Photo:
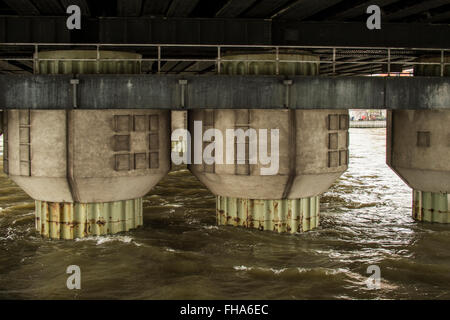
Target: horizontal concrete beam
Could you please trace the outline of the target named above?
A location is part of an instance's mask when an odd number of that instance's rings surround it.
[[[70,109],[74,108],[87,109],[125,109],[129,108],[182,109],[210,108],[215,109],[237,109],[241,108],[256,109],[278,109],[282,108],[307,109],[450,109],[450,78],[442,77],[406,77],[402,78],[370,77],[325,77],[297,76],[288,78],[281,76],[251,76],[205,75],[188,76],[164,75],[0,75],[0,109]]]

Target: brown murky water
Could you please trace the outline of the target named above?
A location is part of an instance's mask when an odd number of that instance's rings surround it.
[[[94,237],[79,241],[51,241],[40,238],[34,231],[33,215],[34,203],[29,197],[2,174],[0,180],[0,298],[17,299],[286,299],[377,299],[450,299],[450,226],[415,223],[411,217],[411,191],[385,164],[385,129],[351,129],[351,153],[349,170],[323,197],[321,203],[321,229],[304,234],[286,235],[215,225],[215,198],[186,170],[173,172],[145,198],[144,227],[129,233],[101,238]],[[69,291],[66,287],[66,267],[77,264],[81,269],[82,290]],[[368,290],[366,283],[368,265],[378,265],[381,269],[381,290]]]

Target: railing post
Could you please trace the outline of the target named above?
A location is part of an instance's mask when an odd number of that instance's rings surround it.
[[[157,60],[158,66],[158,74],[162,73],[161,72],[161,47],[159,44],[157,48],[158,50],[158,62]]]
[[[96,45],[96,71],[99,75],[100,71],[100,45]]]
[[[217,68],[218,74],[221,74],[221,48],[219,45],[217,48]]]
[[[392,49],[388,48],[388,76],[390,76],[391,70],[391,50]]]
[[[38,52],[39,54],[38,44],[35,44],[34,47],[34,55],[33,59],[34,65],[34,71],[32,71],[36,74],[39,73],[39,61]]]
[[[332,60],[333,72],[333,77],[336,73],[336,48],[333,48],[333,56]]]
[[[279,75],[280,70],[279,67],[279,48],[277,45],[276,50],[276,75]]]
[[[444,54],[444,50],[441,50],[441,77],[445,76],[444,75],[445,67],[444,62],[445,64]]]

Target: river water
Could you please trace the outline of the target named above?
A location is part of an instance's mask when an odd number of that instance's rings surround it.
[[[318,230],[302,234],[290,235],[231,227],[217,227],[215,219],[215,197],[186,170],[173,171],[144,200],[144,226],[132,232],[101,238],[93,237],[78,241],[54,241],[42,239],[34,230],[34,202],[2,173],[0,177],[0,299],[266,299],[450,299],[450,226],[446,225],[416,223],[411,219],[411,190],[385,165],[385,129],[351,129],[350,160],[349,169],[321,199],[321,226]],[[66,286],[68,265],[78,265],[81,269],[81,290],[68,290]],[[378,265],[381,271],[381,289],[369,289],[366,283],[369,265]]]

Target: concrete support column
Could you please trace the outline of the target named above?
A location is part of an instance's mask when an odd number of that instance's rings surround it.
[[[217,129],[225,135],[227,129],[248,131],[253,129],[259,135],[255,142],[260,138],[261,130],[267,130],[268,152],[272,143],[271,130],[275,129],[279,130],[279,167],[276,173],[269,175],[262,174],[261,169],[268,166],[260,163],[251,163],[249,159],[252,142],[249,136],[243,141],[233,140],[234,150],[244,146],[245,150],[245,159],[239,159],[234,151],[235,164],[193,164],[188,167],[217,197],[217,220],[219,225],[228,225],[280,232],[296,233],[313,229],[319,225],[319,198],[348,167],[348,130],[349,122],[347,110],[281,110],[229,109],[227,110],[189,110],[189,131],[194,132],[195,123],[201,121],[203,133],[209,129]],[[224,74],[239,75],[318,75],[320,59],[312,54],[297,52],[280,52],[278,59],[291,61],[275,63],[276,53],[242,54],[231,53],[223,55],[223,60],[233,60],[223,62],[221,69]],[[224,146],[222,151],[225,159],[229,150]],[[210,144],[204,141],[202,151]],[[250,62],[242,60],[255,60]]]
[[[36,229],[42,236],[54,239],[71,239],[95,235],[103,235],[126,231],[143,225],[143,214],[142,197],[168,173],[170,166],[170,111],[130,109],[106,110],[26,110],[7,110],[4,119],[5,134],[4,153],[4,169],[11,179],[16,183],[36,201]],[[51,74],[65,74],[96,73],[101,74],[128,73],[140,73],[140,55],[135,53],[100,51],[100,56],[94,51],[62,51],[40,52],[36,73]],[[107,59],[134,59],[134,61],[94,61],[98,58]],[[111,92],[99,92],[99,94],[115,94]],[[81,61],[76,59],[93,59],[90,61]]]
[[[412,214],[414,219],[419,221],[441,223],[450,223],[450,139],[450,111],[442,110],[397,110],[388,112],[387,139],[387,163],[413,190]],[[442,70],[440,65],[417,65],[414,71],[414,76],[441,76]],[[422,62],[441,62],[441,57],[429,57],[418,60]],[[450,65],[444,68],[444,76],[450,76]],[[443,61],[450,62],[450,58],[448,57]]]

